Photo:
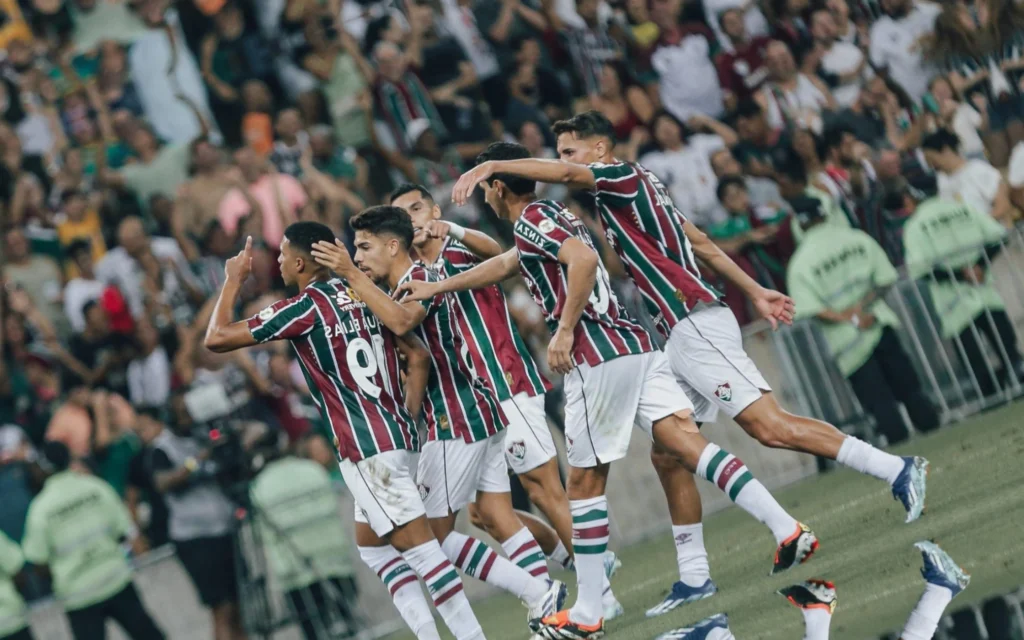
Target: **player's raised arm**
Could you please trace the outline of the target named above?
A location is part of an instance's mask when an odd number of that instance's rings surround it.
[[[399,350],[405,357],[407,366],[404,392],[405,406],[413,418],[417,420],[421,412],[429,377],[431,363],[430,354],[425,345],[414,333],[410,333],[396,338]]]
[[[511,249],[493,258],[489,259],[466,271],[437,282],[409,281],[399,285],[392,296],[405,302],[427,300],[439,294],[481,288],[502,282],[518,273],[519,261],[516,249]]]
[[[442,220],[432,220],[425,229],[431,238],[444,238],[449,236],[459,241],[470,251],[480,259],[485,260],[498,256],[502,253],[501,245],[491,237],[482,232],[471,229],[467,229],[453,222]]]
[[[362,299],[367,306],[381,321],[390,330],[397,335],[403,336],[421,324],[427,315],[427,309],[421,304],[415,304],[408,301],[396,302],[354,264],[347,248],[339,239],[333,244],[317,241],[311,253],[318,263],[329,268],[347,280],[348,284]]]
[[[523,159],[491,161],[483,162],[460,177],[453,190],[452,201],[461,206],[467,201],[478,184],[491,178],[503,174],[540,182],[567,185],[571,188],[592,190],[596,183],[594,174],[589,167],[556,160],[527,158]]]
[[[227,352],[258,344],[246,321],[233,322],[233,313],[241,287],[251,272],[252,256],[252,239],[250,235],[241,253],[226,261],[225,268],[226,277],[208,324],[204,344],[210,350],[219,353]]]

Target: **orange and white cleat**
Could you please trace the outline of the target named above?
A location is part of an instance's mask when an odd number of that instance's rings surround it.
[[[806,525],[798,522],[796,531],[779,545],[775,554],[773,570],[771,574],[780,573],[806,561],[812,556],[819,547],[819,543],[815,535]]]
[[[531,622],[531,627],[536,637],[544,638],[548,640],[595,640],[605,635],[603,619],[592,625],[585,625],[571,620],[569,616],[569,610],[563,610],[545,618]]]

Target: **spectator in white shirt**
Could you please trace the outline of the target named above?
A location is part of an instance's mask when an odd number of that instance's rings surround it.
[[[856,103],[866,80],[870,78],[871,73],[865,55],[857,46],[839,39],[837,27],[832,13],[826,9],[818,9],[811,14],[811,33],[814,40],[814,46],[804,60],[803,68],[806,73],[817,73],[825,79],[831,90],[839,108],[847,108]]]
[[[717,71],[711,56],[711,46],[717,39],[705,25],[681,24],[683,4],[680,0],[663,0],[652,4],[651,19],[660,28],[660,36],[651,55],[651,65],[660,78],[659,89],[662,106],[683,122],[698,114],[720,119],[725,113],[724,98]]]
[[[171,365],[166,350],[161,346],[159,333],[148,318],[142,318],[136,324],[135,340],[138,351],[136,356],[129,364],[127,370],[127,378],[130,402],[135,406],[165,406],[169,399],[171,383]]]
[[[952,130],[960,140],[960,153],[969,159],[985,159],[985,149],[980,132],[987,128],[987,114],[978,111],[964,100],[946,75],[935,76],[929,85],[929,94],[925,96],[923,103],[926,112],[930,113],[939,127]]]
[[[776,130],[794,127],[810,129],[820,133],[823,129],[823,112],[835,109],[835,100],[827,87],[819,78],[798,71],[792,52],[784,42],[774,41],[766,48],[766,63],[769,70],[769,79],[755,97],[765,114],[769,127]]]
[[[875,22],[870,31],[870,60],[877,70],[887,70],[888,76],[900,86],[915,101],[919,103],[934,72],[924,59],[924,39],[931,33],[940,10],[938,5],[917,0],[881,0],[881,5],[885,14]]]
[[[63,300],[64,310],[71,327],[76,334],[85,330],[85,319],[82,309],[87,302],[99,300],[108,285],[97,278],[94,271],[92,249],[87,239],[77,239],[68,245],[65,251],[66,256],[77,268],[79,275],[68,282],[63,291]]]
[[[1009,187],[999,171],[986,161],[979,159],[968,160],[959,153],[960,141],[954,133],[944,128],[925,137],[921,145],[927,163],[938,172],[938,185],[941,196],[969,204],[979,211],[989,213],[997,220],[1006,225],[1011,224],[1013,215]]]

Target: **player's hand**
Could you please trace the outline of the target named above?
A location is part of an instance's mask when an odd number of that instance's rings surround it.
[[[448,234],[451,228],[450,223],[443,220],[432,220],[423,228],[428,238],[445,238]]]
[[[762,287],[759,293],[751,298],[751,302],[759,314],[771,324],[773,330],[777,330],[780,322],[788,325],[792,324],[795,311],[795,304],[793,300],[780,292]]]
[[[431,299],[438,294],[437,288],[439,283],[411,280],[399,285],[393,293],[391,297],[395,300],[408,301],[423,301]]]
[[[478,184],[490,178],[494,172],[494,164],[490,160],[475,167],[461,176],[452,191],[452,201],[456,204],[460,206],[465,204]]]
[[[320,265],[325,266],[339,274],[346,275],[352,275],[357,269],[346,246],[340,240],[336,239],[333,244],[321,241],[314,244],[312,248],[311,254]]]
[[[549,343],[547,354],[548,367],[553,371],[564,375],[570,373],[575,365],[572,358],[572,352],[574,341],[573,331],[559,328],[553,335]]]
[[[245,246],[241,252],[234,257],[228,259],[225,265],[225,275],[227,280],[239,284],[243,283],[247,279],[251,272],[252,264],[252,237],[248,235]]]

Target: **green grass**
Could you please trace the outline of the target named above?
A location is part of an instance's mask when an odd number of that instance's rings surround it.
[[[813,576],[835,581],[840,601],[831,626],[833,639],[866,639],[900,628],[922,591],[920,554],[911,546],[916,540],[935,539],[973,576],[970,587],[953,601],[953,609],[1011,590],[1024,582],[1024,426],[1024,406],[1017,405],[986,414],[897,448],[896,453],[923,455],[931,461],[926,514],[914,524],[903,524],[904,511],[879,481],[843,469],[789,486],[776,494],[783,505],[816,532],[822,545],[814,559],[782,575],[768,576],[775,544],[766,529],[735,507],[706,518],[705,540],[719,594],[653,619],[645,619],[644,610],[660,601],[677,576],[674,548],[669,535],[620,550],[623,567],[611,582],[627,614],[607,624],[609,637],[650,640],[657,634],[723,611],[729,614],[731,628],[739,639],[772,638],[791,640],[802,637],[802,616],[774,590]],[[494,597],[473,604],[489,640],[526,639],[525,610],[512,597]],[[573,573],[556,576],[570,584],[569,604],[573,603]]]

